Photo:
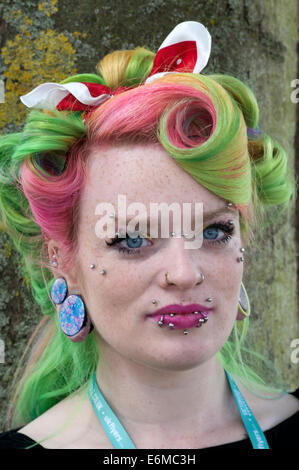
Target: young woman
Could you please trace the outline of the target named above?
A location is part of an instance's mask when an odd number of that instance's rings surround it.
[[[29,360],[15,391],[9,415],[8,431],[0,436],[0,447],[99,449],[115,448],[180,449],[259,448],[295,446],[295,428],[298,424],[299,401],[269,374],[265,375],[264,359],[248,347],[250,303],[243,282],[244,252],[263,220],[263,209],[266,205],[287,204],[294,193],[294,181],[288,172],[286,154],[280,145],[258,131],[259,108],[251,89],[232,76],[200,74],[210,55],[210,35],[200,23],[186,22],[177,26],[163,43],[156,55],[143,48],[109,54],[99,64],[100,75],[90,74],[73,76],[60,83],[43,84],[21,98],[25,105],[33,109],[28,115],[23,132],[4,136],[0,140],[1,170],[0,183],[1,221],[23,258],[23,269],[30,280],[35,298],[45,316],[31,340]],[[200,202],[204,224],[193,238],[201,243],[193,249],[185,245],[189,236],[182,223],[179,229],[170,223],[166,236],[161,236],[162,227],[168,216],[152,217],[152,205],[174,205],[180,222],[186,202],[193,209]],[[126,225],[121,230],[117,222],[123,221],[124,210],[118,201],[125,196],[126,207],[142,208],[148,220],[132,234]],[[113,234],[101,230],[104,214],[116,228]],[[135,214],[135,210],[126,215],[126,223]],[[153,234],[152,225],[159,228],[158,235]]]

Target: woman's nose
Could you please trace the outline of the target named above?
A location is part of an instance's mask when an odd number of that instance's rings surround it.
[[[173,285],[181,289],[186,289],[191,288],[202,283],[205,277],[201,266],[202,260],[200,259],[198,250],[188,249],[184,246],[185,238],[180,238],[178,239],[170,239],[167,249],[167,255],[165,254],[163,266],[165,266],[165,272],[163,282],[167,285]]]

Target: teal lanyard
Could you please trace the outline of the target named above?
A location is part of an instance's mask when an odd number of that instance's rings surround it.
[[[238,408],[243,422],[252,444],[253,449],[269,449],[269,445],[263,432],[255,418],[252,412],[234,381],[226,370],[226,374],[230,384],[231,388],[233,394]]]
[[[95,373],[94,373],[91,380],[90,386],[88,391],[88,395],[97,416],[107,436],[115,449],[136,449],[135,445],[120,422],[115,414],[110,407],[101,393],[96,381]],[[241,417],[254,449],[269,449],[268,444],[263,432],[260,427],[237,386],[227,371],[226,372],[230,386],[240,413]]]

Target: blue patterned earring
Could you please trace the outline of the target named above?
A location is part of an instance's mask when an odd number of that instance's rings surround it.
[[[67,296],[68,290],[67,281],[61,277],[55,280],[51,289],[51,298],[55,304],[62,304],[58,316],[59,322],[62,330],[69,339],[74,342],[79,342],[84,340],[93,329],[89,316],[86,312],[84,304],[82,299],[79,295],[73,294]]]

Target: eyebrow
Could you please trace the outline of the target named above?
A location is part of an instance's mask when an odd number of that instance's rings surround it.
[[[222,207],[218,209],[213,211],[207,212],[203,212],[203,220],[206,222],[220,215],[229,215],[232,217],[237,215],[238,211],[239,210],[233,207],[229,208],[225,207]],[[128,216],[126,220],[128,222],[136,217],[140,214],[136,214],[132,216]],[[141,219],[147,221],[147,223],[151,223],[151,217],[149,216],[145,219]],[[115,221],[119,220],[117,215],[115,213]]]
[[[219,215],[227,215],[236,216],[238,211],[237,209],[232,207],[232,208],[229,209],[225,207],[223,209],[223,207],[214,211],[208,212],[204,212],[203,215],[203,219],[205,220],[209,220]]]

